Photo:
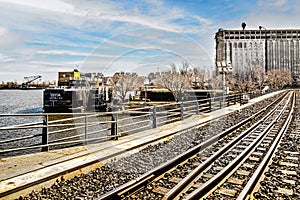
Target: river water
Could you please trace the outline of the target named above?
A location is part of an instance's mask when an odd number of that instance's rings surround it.
[[[43,90],[0,90],[0,127],[5,127],[31,123],[39,123],[44,120],[44,116],[1,116],[1,114],[43,114]],[[7,152],[2,152],[8,149],[14,149],[22,147],[28,147],[34,145],[38,145],[42,143],[42,128],[27,128],[29,129],[7,130],[0,130],[0,158],[5,157],[31,153],[40,152],[40,148],[19,151]],[[84,132],[84,128],[79,128],[72,131],[67,131],[49,135],[49,144],[55,140],[68,137],[75,136],[74,140],[82,140],[83,136],[76,137]],[[74,120],[63,122],[65,123],[74,125],[62,127],[52,127],[48,129],[49,132],[61,129],[65,129],[77,127],[76,123],[84,123],[83,119],[75,121]],[[50,121],[72,117],[72,115],[53,115],[49,117]],[[107,125],[103,126],[87,127],[88,132],[99,130],[110,127]],[[110,117],[96,117],[92,118],[89,118],[87,122],[91,121],[98,122],[102,120],[110,120]],[[102,133],[97,133],[89,135],[87,139],[91,137],[103,137],[107,135],[107,131]],[[28,136],[29,138],[16,141],[8,141],[17,138],[23,138]],[[56,147],[51,147],[51,149],[55,149]],[[66,147],[73,145],[65,145]],[[61,145],[56,148],[62,147]]]
[[[43,90],[0,90],[0,127],[5,127],[30,123],[40,123],[44,120],[44,116],[1,116],[1,114],[39,114],[43,113]],[[17,155],[38,152],[42,150],[39,148],[27,150],[8,152],[4,152],[5,150],[23,147],[28,147],[34,145],[38,145],[42,143],[42,128],[27,128],[29,129],[7,130],[0,130],[0,158]],[[58,130],[72,128],[76,127],[76,130],[67,131],[51,134],[49,132],[49,143],[68,137],[74,137],[73,140],[82,140],[85,138],[81,135],[85,132],[90,133],[86,139],[99,138],[103,138],[112,133],[108,129],[112,127],[109,123],[105,124],[100,124],[85,128],[80,124],[84,123],[84,119],[75,120],[64,122],[71,125],[66,125],[58,127],[49,127],[48,131],[50,132]],[[86,122],[96,123],[111,120],[111,116],[89,117]],[[49,121],[68,118],[73,116],[65,115],[53,115],[49,117]],[[132,120],[129,119],[117,124],[121,127],[128,123],[132,123]],[[28,136],[29,138],[16,141],[8,141],[17,138],[23,138]],[[133,127],[128,127],[120,128],[117,130],[124,131]],[[123,116],[119,116],[119,120],[130,116],[125,115]],[[145,122],[147,126],[151,126],[151,122]],[[52,147],[49,149],[61,148],[61,146],[56,147]],[[104,130],[106,131],[99,131]]]
[[[43,90],[0,90],[0,114],[28,114],[43,113]],[[43,120],[43,116],[12,116],[6,117],[0,116],[0,127],[5,127],[13,125],[28,123],[39,122]],[[0,141],[2,142],[9,139],[13,138],[26,136],[41,133],[41,129],[34,129],[30,130],[0,130]],[[21,146],[27,141],[21,141],[23,142],[17,141],[19,142],[15,142],[7,144],[0,144],[0,150],[5,150],[8,144],[10,148],[17,148]],[[33,141],[28,140],[29,144]],[[10,153],[5,156],[12,154]],[[41,139],[35,138],[39,140]]]
[[[3,114],[14,113],[12,114],[21,113],[41,113],[44,111],[42,110],[43,104],[43,90],[0,90],[0,113]]]

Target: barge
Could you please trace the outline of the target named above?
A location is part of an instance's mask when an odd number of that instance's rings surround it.
[[[90,81],[85,79],[81,76],[79,71],[75,70],[72,72],[59,72],[58,79],[58,85],[55,87],[50,87],[45,89],[43,93],[43,106],[44,112],[70,112],[93,111],[109,111],[111,106],[110,106],[112,99],[112,91],[111,87],[103,84],[102,81],[100,86],[98,81]]]

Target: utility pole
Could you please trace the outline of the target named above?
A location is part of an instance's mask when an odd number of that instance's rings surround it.
[[[269,71],[268,70],[268,52],[267,37],[267,29],[265,27],[261,26],[259,26],[259,28],[260,32],[263,28],[264,29],[265,35],[265,72]]]

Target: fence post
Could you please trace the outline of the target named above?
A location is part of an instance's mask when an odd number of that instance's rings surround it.
[[[87,114],[85,114],[85,132],[84,141],[85,139],[84,143],[87,144],[87,140],[86,142],[87,138]]]
[[[209,112],[212,112],[212,100],[213,99],[209,98]]]
[[[236,104],[236,94],[234,94],[234,104]]]
[[[47,118],[43,120],[42,136],[42,145],[48,145],[44,147],[42,147],[42,151],[49,151],[48,140],[48,119],[49,121],[48,117],[48,113],[45,117]]]
[[[184,111],[183,102],[181,102],[180,105],[180,117],[182,121],[184,117]]]
[[[156,110],[156,106],[154,105],[152,109],[154,109],[152,111],[153,119],[152,128],[156,128],[157,126]]]
[[[231,105],[230,104],[230,97],[231,96],[227,95],[227,106]]]
[[[241,106],[242,104],[242,94],[240,92],[239,97],[239,102]]]
[[[112,113],[111,132],[111,136],[116,136],[111,138],[115,140],[116,140],[118,139],[117,134],[117,127],[118,115],[113,113]]]
[[[199,115],[199,103],[197,99],[196,102],[196,114]]]

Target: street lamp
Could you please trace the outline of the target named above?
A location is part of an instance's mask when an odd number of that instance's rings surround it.
[[[268,57],[267,42],[267,29],[265,27],[261,26],[259,26],[259,28],[260,32],[263,28],[265,32],[265,72],[267,72],[268,68]]]
[[[225,78],[225,74],[228,73],[232,72],[232,68],[231,64],[226,62],[227,61],[218,61],[216,62],[218,73],[221,74],[222,74],[222,82],[223,92],[223,96],[227,93],[226,91]]]

